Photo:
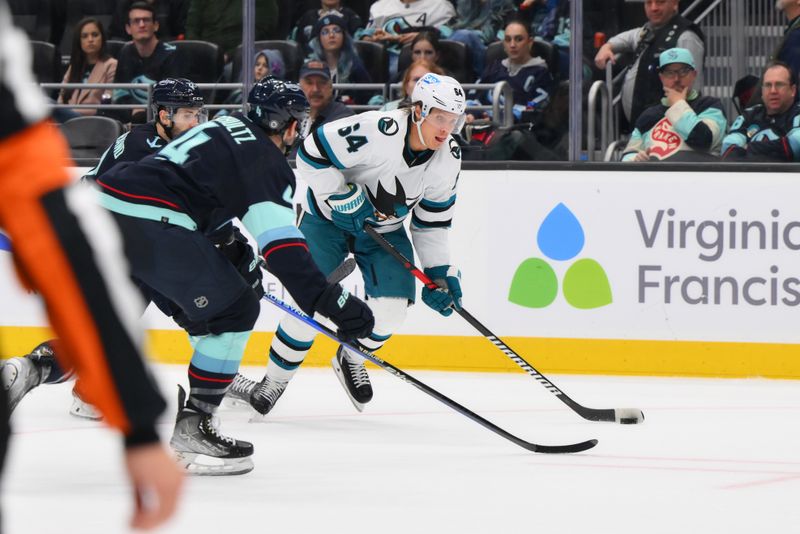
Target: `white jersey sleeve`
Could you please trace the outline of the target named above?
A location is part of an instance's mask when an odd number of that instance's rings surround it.
[[[374,146],[369,145],[370,133],[362,115],[355,115],[322,125],[306,138],[298,150],[296,163],[300,176],[308,185],[313,194],[316,206],[325,218],[330,218],[330,209],[325,201],[329,196],[348,192],[347,179],[343,171],[369,164]]]
[[[422,199],[413,209],[410,226],[413,243],[421,262],[423,269],[437,266],[450,264],[449,243],[449,232],[454,214],[458,179],[461,167],[461,151],[456,141],[451,137],[448,142],[448,146],[443,146],[438,152],[435,160],[426,172],[431,178],[431,182],[425,187]]]

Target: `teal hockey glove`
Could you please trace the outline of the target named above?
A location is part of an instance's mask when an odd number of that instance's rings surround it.
[[[332,211],[331,216],[333,224],[342,230],[355,235],[363,231],[364,223],[374,216],[374,209],[361,188],[353,184],[347,184],[350,189],[348,193],[332,195],[326,201]]]
[[[461,274],[458,268],[450,265],[445,265],[424,269],[424,273],[440,287],[434,290],[424,286],[422,290],[422,299],[424,303],[437,312],[444,316],[448,316],[452,314],[454,307],[457,311],[461,309],[461,304],[462,292],[460,282]]]

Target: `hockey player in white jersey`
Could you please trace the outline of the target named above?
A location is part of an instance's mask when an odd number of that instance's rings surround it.
[[[412,245],[403,224],[409,217],[411,238],[425,272],[443,287],[437,291],[423,288],[422,299],[427,305],[446,316],[452,313],[451,306],[459,307],[461,298],[460,271],[450,261],[448,238],[456,200],[456,187],[461,165],[459,145],[450,135],[464,126],[465,96],[461,85],[453,78],[430,73],[418,81],[411,95],[412,106],[390,111],[373,111],[324,124],[305,140],[298,151],[297,166],[299,175],[309,186],[299,224],[315,261],[324,273],[329,273],[343,261],[349,253],[353,253],[363,276],[367,301],[375,317],[375,326],[371,336],[357,341],[370,352],[379,349],[403,322],[407,308],[415,299],[415,282],[412,275],[364,232],[364,224],[370,224],[406,256],[413,257]],[[287,315],[280,323],[270,349],[266,375],[252,390],[248,400],[255,409],[264,415],[270,411],[311,348],[316,331]],[[336,373],[359,412],[372,397],[372,388],[361,356],[340,346],[332,361]]]

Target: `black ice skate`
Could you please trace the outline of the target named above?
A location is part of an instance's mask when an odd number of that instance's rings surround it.
[[[263,415],[268,414],[286,389],[288,382],[275,380],[265,376],[252,393],[250,399],[251,406],[258,412]]]
[[[23,397],[33,389],[41,384],[49,375],[54,359],[53,350],[47,341],[36,347],[31,353],[25,356],[10,358],[0,367],[0,382],[7,393],[9,413],[13,413],[14,409]]]
[[[223,401],[226,405],[234,407],[249,406],[251,394],[255,390],[259,383],[242,375],[237,373],[232,383],[230,388],[226,394]]]
[[[364,405],[372,399],[373,393],[369,378],[363,361],[355,362],[348,357],[347,352],[341,345],[336,354],[332,360],[332,365],[337,376],[355,407],[359,412],[363,411]]]
[[[254,467],[252,460],[253,447],[251,443],[224,436],[219,433],[217,420],[212,414],[200,413],[185,406],[186,392],[179,386],[178,404],[179,408],[173,434],[169,444],[175,452],[178,462],[189,474],[209,476],[239,475],[250,472]]]

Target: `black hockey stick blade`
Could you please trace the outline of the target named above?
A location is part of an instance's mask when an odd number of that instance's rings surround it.
[[[349,276],[356,268],[356,260],[352,257],[348,257],[325,278],[329,284],[337,284]]]
[[[622,424],[636,424],[644,421],[644,415],[642,411],[637,409],[596,409],[583,406],[572,399],[568,396],[514,351],[504,342],[496,336],[485,326],[463,308],[454,310],[471,325],[522,369],[531,376],[579,415],[585,419],[592,421],[609,422],[616,422]],[[418,279],[430,289],[439,288],[425,273],[421,271],[407,258],[370,225],[366,224],[364,229],[382,248],[397,260]]]
[[[406,382],[491,431],[527,450],[534,452],[551,454],[566,453],[575,453],[587,450],[595,446],[598,442],[594,439],[589,440],[579,443],[564,445],[541,445],[526,441],[506,431],[453,400],[415,378],[360,346],[344,342],[339,339],[335,332],[311,318],[299,310],[278,299],[270,294],[265,294],[263,298],[277,307],[351,350],[360,353],[367,359],[396,377]]]

